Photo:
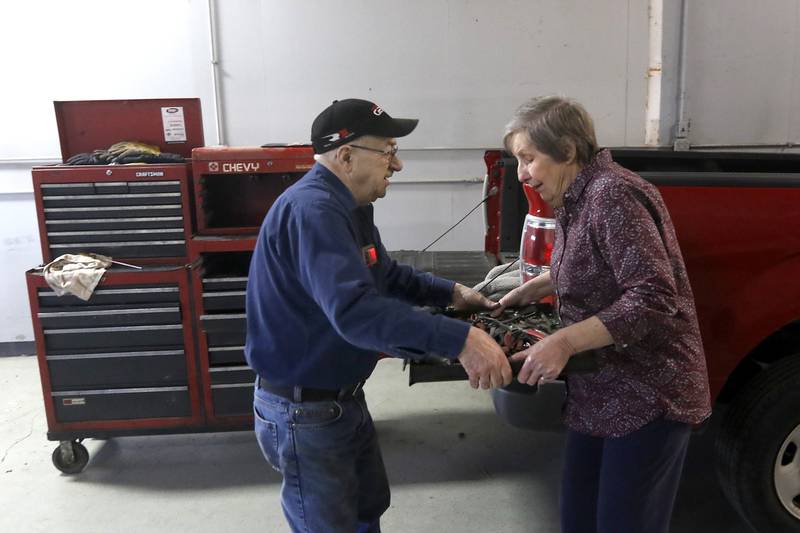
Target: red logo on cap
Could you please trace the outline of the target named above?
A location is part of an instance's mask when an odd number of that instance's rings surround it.
[[[350,134],[349,130],[345,128],[343,128],[338,131],[340,138],[345,138],[349,136]]]

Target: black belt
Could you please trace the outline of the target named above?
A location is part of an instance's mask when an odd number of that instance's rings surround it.
[[[259,388],[266,391],[284,398],[294,403],[337,400],[342,401],[355,397],[361,391],[364,384],[364,381],[339,389],[324,389],[294,386],[276,386],[271,384],[262,377],[258,377]]]

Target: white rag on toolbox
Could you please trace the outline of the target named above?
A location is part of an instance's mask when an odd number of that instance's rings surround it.
[[[89,299],[106,270],[111,264],[111,258],[97,254],[63,254],[45,266],[43,272],[45,280],[58,296],[62,296],[67,293],[72,294],[85,301]]]

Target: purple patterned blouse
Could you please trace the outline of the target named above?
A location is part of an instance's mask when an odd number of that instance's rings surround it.
[[[691,288],[671,219],[657,189],[637,175],[613,162],[609,150],[602,150],[581,171],[565,193],[563,206],[555,210],[556,234],[551,266],[551,278],[558,297],[560,318],[566,326],[596,315],[610,332],[615,344],[596,351],[601,367],[595,374],[569,376],[565,420],[567,426],[580,433],[603,437],[623,436],[660,417],[690,424],[700,423],[710,415],[710,393],[706,366]]]

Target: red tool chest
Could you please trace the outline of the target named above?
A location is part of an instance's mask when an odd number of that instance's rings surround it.
[[[189,275],[186,267],[191,228],[190,150],[204,143],[199,99],[154,99],[144,100],[54,102],[63,161],[76,154],[105,149],[120,141],[135,141],[157,146],[163,152],[179,154],[187,162],[168,164],[90,165],[59,165],[35,167],[32,173],[43,260],[48,262],[65,253],[95,252],[144,267],[143,271],[114,265],[106,271],[88,302],[72,296],[56,296],[39,271],[28,271],[27,279],[40,374],[48,425],[48,439],[62,441],[53,453],[53,463],[65,473],[79,472],[89,459],[85,448],[77,441],[90,437],[202,430],[204,422],[197,367]]]
[[[28,271],[27,280],[50,440],[61,441],[53,453],[53,464],[64,473],[79,473],[89,461],[88,453],[79,440],[89,437],[243,429],[252,427],[252,394],[255,375],[245,362],[245,293],[250,259],[263,218],[277,196],[298,179],[314,164],[311,146],[221,147],[203,149],[199,100],[192,99],[55,102],[63,159],[125,140],[144,142],[193,159],[191,164],[103,165],[35,167],[32,171],[43,258],[47,262],[64,253],[93,252],[145,267],[142,271],[112,264],[87,302],[71,296],[57,297],[38,270]],[[182,122],[166,117],[168,109],[181,109]]]
[[[192,170],[196,217],[196,230],[199,235],[241,234],[257,233],[265,215],[275,198],[285,189],[300,178],[314,164],[312,147],[308,145],[276,146],[257,147],[209,147],[197,148],[192,151]]]
[[[62,254],[92,251],[137,264],[168,263],[184,263],[188,260],[187,243],[192,234],[190,204],[189,163],[154,165],[124,165],[46,166],[33,168],[33,185],[39,223],[43,260],[47,262]],[[188,159],[193,148],[203,144],[203,132],[199,99],[153,99],[145,100],[54,102],[63,161],[76,154],[107,148],[117,142],[128,140],[158,146],[162,152],[176,153]]]

